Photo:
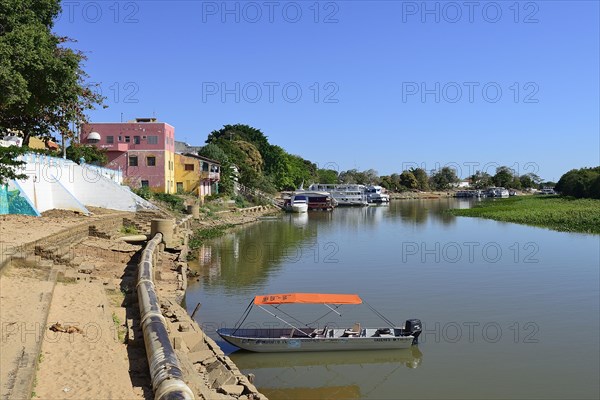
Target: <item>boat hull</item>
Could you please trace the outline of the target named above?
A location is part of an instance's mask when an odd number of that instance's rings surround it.
[[[296,338],[282,337],[266,337],[258,338],[233,335],[225,329],[216,331],[224,340],[235,346],[245,350],[256,352],[308,352],[331,351],[374,350],[404,349],[410,348],[413,343],[414,337],[410,336],[366,337],[334,337],[320,338],[300,337]]]
[[[306,203],[302,204],[292,204],[291,206],[292,212],[299,213],[306,213],[308,210],[308,204]]]

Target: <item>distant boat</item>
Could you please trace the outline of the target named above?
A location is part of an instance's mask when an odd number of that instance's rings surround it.
[[[422,331],[420,319],[408,319],[403,327],[397,327],[378,312],[373,310],[376,314],[386,321],[386,326],[378,328],[362,328],[359,322],[348,328],[330,328],[298,327],[280,317],[277,307],[282,304],[323,304],[332,311],[337,313],[336,309],[345,304],[361,304],[362,300],[358,295],[349,294],[288,293],[256,296],[245,312],[241,319],[241,325],[255,305],[289,326],[289,328],[265,328],[243,329],[239,327],[218,329],[217,333],[225,340],[235,346],[249,351],[260,352],[300,352],[323,351],[378,350],[402,349],[418,343],[418,338]],[[273,313],[265,308],[266,304],[274,307]]]
[[[308,189],[311,190],[329,193],[337,202],[337,206],[368,206],[367,196],[365,192],[365,186],[358,184],[311,184]]]
[[[383,192],[384,189],[380,186],[374,185],[372,186],[368,186],[364,189],[366,194],[368,203],[375,204],[384,204],[389,203],[390,199],[389,195]]]
[[[509,191],[503,187],[492,187],[487,190],[487,195],[490,197],[509,197]]]
[[[306,195],[302,194],[295,194],[291,199],[291,208],[292,212],[299,213],[306,213],[308,210],[308,198]]]
[[[546,195],[552,195],[556,194],[556,190],[555,192],[554,188],[548,187],[543,187],[540,192],[541,194]]]
[[[292,204],[292,199],[299,196],[303,196],[307,198],[308,210],[331,210],[338,205],[336,201],[328,192],[326,192],[300,189],[287,194],[287,196],[284,195],[283,199],[284,203],[283,208],[288,211],[293,211]]]

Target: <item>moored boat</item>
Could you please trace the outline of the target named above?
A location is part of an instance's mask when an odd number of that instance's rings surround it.
[[[336,201],[338,206],[364,206],[368,205],[367,196],[365,192],[365,186],[358,184],[311,184],[308,189],[329,193]]]
[[[349,328],[326,327],[320,328],[307,326],[303,327],[298,327],[286,321],[275,313],[279,305],[286,304],[323,304],[334,312],[342,305],[353,304],[359,304],[363,302],[359,296],[352,294],[291,293],[256,296],[247,309],[240,324],[234,328],[221,328],[216,331],[225,340],[236,347],[255,352],[300,352],[323,351],[378,350],[407,348],[416,343],[421,332],[421,322],[417,319],[408,319],[403,327],[396,326],[390,321],[374,310],[376,314],[386,321],[386,326],[374,328],[362,328],[360,322]],[[286,324],[289,328],[257,328],[250,329],[239,328],[248,315],[253,305],[257,306]],[[263,306],[271,306],[275,307],[274,313],[270,311]]]
[[[308,210],[308,197],[305,195],[299,194],[295,194],[291,199],[291,208],[293,212],[298,213],[306,213]]]
[[[390,196],[386,193],[384,193],[384,189],[380,186],[374,185],[372,186],[367,186],[365,190],[366,195],[368,203],[373,204],[387,204],[390,200]]]
[[[328,192],[324,192],[308,190],[299,189],[299,190],[292,192],[288,195],[289,197],[284,198],[284,209],[288,211],[294,211],[292,207],[293,199],[297,197],[302,196],[307,199],[307,210],[331,210],[337,206],[337,202]]]

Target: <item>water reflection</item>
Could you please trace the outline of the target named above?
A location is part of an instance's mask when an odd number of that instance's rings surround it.
[[[229,356],[244,373],[256,373],[257,379],[255,383],[259,390],[269,398],[284,399],[341,399],[377,397],[377,388],[401,379],[405,368],[414,369],[421,366],[423,355],[417,345],[409,349],[385,351],[369,351],[271,354],[265,353],[260,354],[240,351],[234,353]]]
[[[233,351],[215,333],[216,328],[234,326],[251,299],[258,294],[300,291],[331,293],[358,293],[381,313],[399,323],[410,317],[420,318],[428,326],[419,347],[427,354],[427,363],[418,355],[387,360],[387,351],[355,359],[359,353],[258,355],[236,352],[232,356],[247,373],[255,373],[257,386],[271,398],[364,398],[383,399],[408,398],[599,398],[598,332],[600,309],[599,276],[600,254],[598,236],[563,233],[527,226],[443,214],[446,207],[468,207],[474,200],[442,199],[396,201],[385,207],[342,209],[299,216],[291,214],[240,229],[202,249],[195,268],[200,272],[200,281],[190,280],[186,297],[190,314],[199,302],[203,306],[195,317],[206,333],[222,345],[225,352]],[[368,309],[352,308],[318,322],[348,327],[357,321],[373,327],[377,320]],[[267,313],[255,312],[248,322],[272,327],[273,319]],[[305,308],[292,315],[308,323],[322,315]],[[569,341],[555,334],[558,320],[560,326],[575,326]],[[482,250],[487,246],[501,250],[499,258]],[[443,250],[457,247],[463,250],[461,257]],[[485,327],[497,327],[498,340],[493,340],[496,331]]]
[[[449,198],[447,199],[441,199],[437,201],[426,200],[407,200],[392,202],[389,208],[389,218],[396,218],[400,217],[403,221],[417,225],[424,225],[430,219],[441,223],[448,226],[455,224],[456,217],[446,212],[447,208],[469,208],[476,199],[459,199]]]
[[[257,353],[241,350],[234,352],[229,355],[240,369],[251,370],[270,368],[292,368],[317,365],[319,366],[354,365],[361,366],[365,364],[379,364],[400,363],[408,368],[412,369],[417,368],[421,365],[423,354],[417,345],[407,349],[393,349],[381,351],[343,351],[295,353]]]
[[[307,215],[294,215],[290,214],[285,216],[289,223],[273,223],[265,222],[234,230],[233,232],[200,247],[197,252],[197,260],[190,263],[191,269],[198,273],[199,280],[205,285],[218,286],[235,289],[246,286],[255,286],[263,282],[270,272],[279,268],[283,262],[289,262],[302,256],[302,247],[312,244],[316,235],[316,226],[309,227]]]

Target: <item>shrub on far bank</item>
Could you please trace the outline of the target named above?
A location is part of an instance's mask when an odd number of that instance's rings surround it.
[[[563,195],[578,198],[589,198],[600,199],[600,167],[588,168],[574,169],[564,174],[560,179],[556,185],[555,190]]]

